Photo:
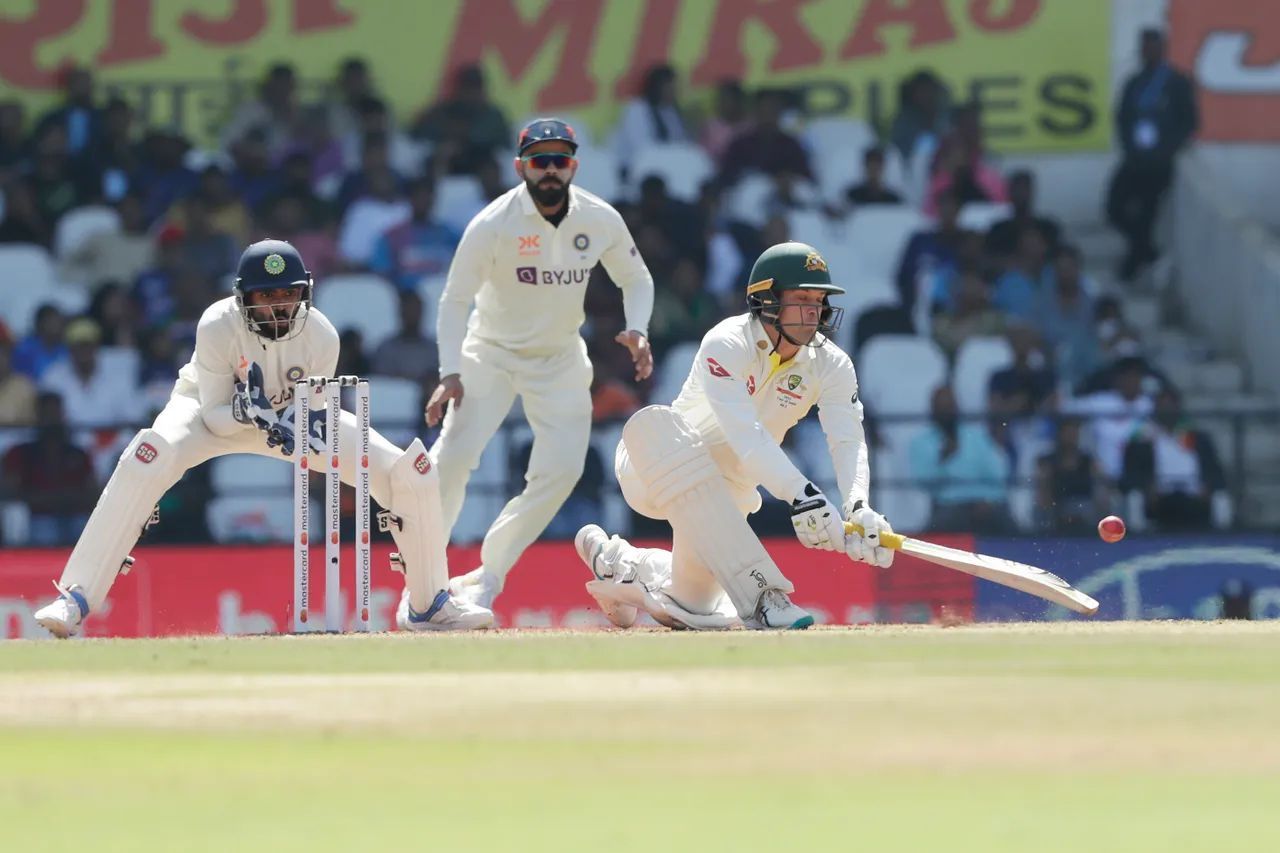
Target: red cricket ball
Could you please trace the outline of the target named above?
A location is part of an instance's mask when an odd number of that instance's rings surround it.
[[[1112,515],[1104,518],[1098,523],[1098,534],[1105,542],[1112,543],[1118,542],[1123,539],[1126,534],[1126,526],[1123,520],[1117,516]]]

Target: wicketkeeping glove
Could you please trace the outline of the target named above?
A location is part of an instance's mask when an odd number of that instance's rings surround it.
[[[891,567],[894,559],[894,550],[881,545],[881,535],[894,532],[886,518],[865,505],[864,501],[858,500],[853,504],[844,506],[846,518],[851,522],[862,527],[865,532],[861,534],[854,532],[846,534],[846,552],[851,559],[865,562],[883,568]]]
[[[276,421],[276,416],[264,389],[265,384],[261,367],[256,363],[242,361],[231,402],[233,419],[246,425],[252,425],[263,431],[269,430]]]
[[[295,406],[291,404],[279,413],[276,421],[268,431],[267,442],[270,447],[280,446],[283,455],[292,456],[295,449]],[[326,409],[308,409],[308,434],[310,451],[314,453],[324,453],[327,447],[326,419]]]
[[[845,538],[843,522],[837,509],[813,483],[808,483],[791,504],[791,519],[797,538],[803,546],[822,550],[845,551]]]

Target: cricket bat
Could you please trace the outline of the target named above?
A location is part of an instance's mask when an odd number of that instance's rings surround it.
[[[914,539],[895,533],[880,535],[882,546],[958,571],[1030,594],[1088,616],[1094,615],[1100,605],[1095,599],[1076,589],[1057,575],[1040,568],[1010,560],[961,550]],[[846,532],[864,533],[863,527],[850,522],[845,522]]]

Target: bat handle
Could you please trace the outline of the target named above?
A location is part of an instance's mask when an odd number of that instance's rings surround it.
[[[895,550],[901,549],[905,541],[906,537],[896,533],[884,533],[880,535],[880,541],[882,546]],[[865,535],[865,531],[862,526],[852,522],[846,521],[844,527],[846,533],[856,533],[860,535]]]

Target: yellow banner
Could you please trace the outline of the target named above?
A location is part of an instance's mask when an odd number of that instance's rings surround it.
[[[0,0],[0,97],[15,94],[35,113],[55,102],[58,71],[74,61],[93,66],[99,82],[138,103],[147,122],[179,122],[196,140],[208,141],[239,98],[250,97],[258,77],[273,61],[293,62],[311,95],[319,93],[345,57],[364,56],[401,121],[408,121],[446,89],[453,67],[477,61],[485,68],[491,94],[515,124],[539,112],[568,111],[599,134],[606,132],[648,65],[668,61],[681,72],[685,100],[692,111],[706,110],[715,82],[736,76],[747,84],[796,85],[813,111],[858,115],[886,128],[896,108],[898,81],[919,68],[931,67],[947,82],[958,100],[980,100],[991,146],[999,152],[1104,149],[1109,142],[1109,0],[587,0]]]

